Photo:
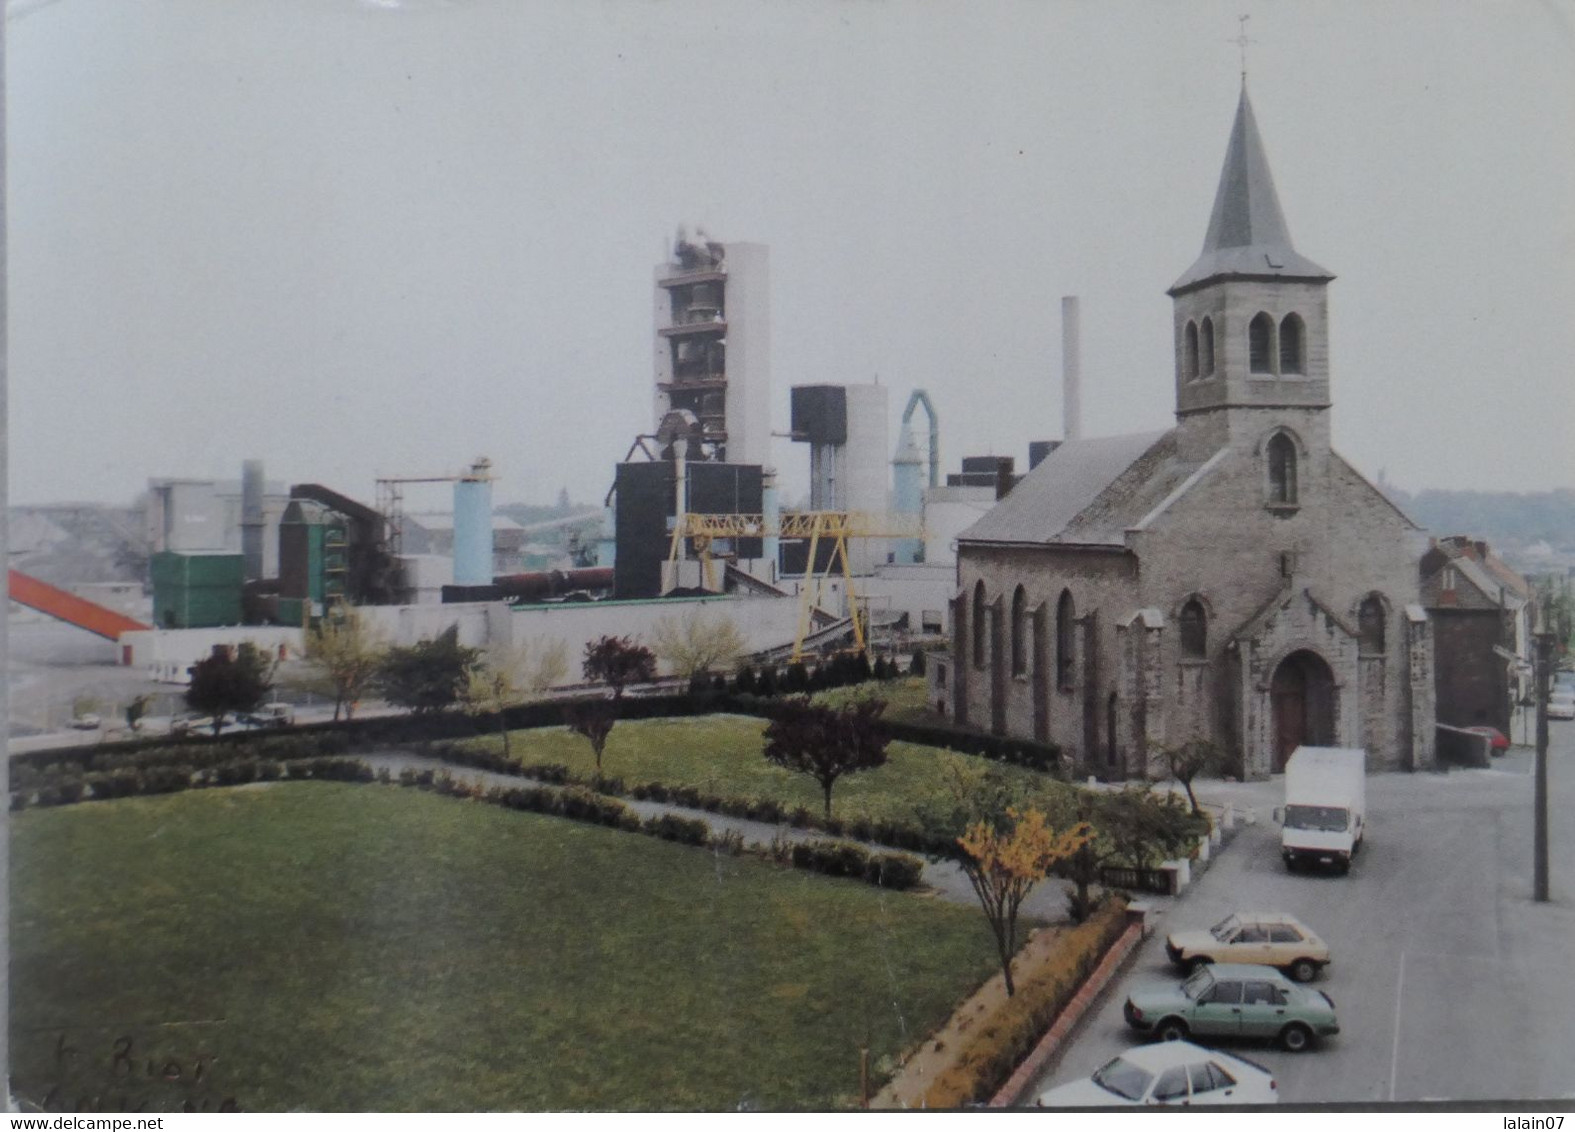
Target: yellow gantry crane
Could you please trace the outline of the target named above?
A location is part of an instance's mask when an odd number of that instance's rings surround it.
[[[837,511],[784,512],[770,517],[758,514],[709,514],[684,512],[675,519],[668,563],[674,568],[684,559],[685,540],[691,543],[701,565],[702,587],[717,591],[711,547],[719,540],[779,538],[808,541],[807,572],[800,593],[800,606],[792,656],[794,663],[802,660],[804,639],[808,636],[814,607],[818,604],[822,584],[839,568],[845,587],[846,597],[856,648],[862,651],[866,646],[864,619],[858,608],[848,552],[848,540],[859,538],[923,539],[924,535],[921,516]],[[828,541],[834,546],[823,573],[816,568],[822,541]]]

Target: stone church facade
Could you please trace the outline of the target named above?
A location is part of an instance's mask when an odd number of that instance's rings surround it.
[[[1419,589],[1418,561],[1429,545],[1425,533],[1331,448],[1327,289],[1332,275],[1293,249],[1245,89],[1241,96],[1202,256],[1170,289],[1174,304],[1176,427],[1164,432],[1068,441],[1055,450],[958,541],[958,591],[953,601],[952,703],[959,719],[994,732],[1061,744],[1083,771],[1115,779],[1159,770],[1158,747],[1200,736],[1219,742],[1247,778],[1277,773],[1298,743],[1364,747],[1372,770],[1423,769],[1434,764],[1433,640]]]

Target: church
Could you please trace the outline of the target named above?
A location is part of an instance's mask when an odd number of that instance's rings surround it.
[[[1079,772],[1114,779],[1163,773],[1161,748],[1195,738],[1211,739],[1225,751],[1231,772],[1252,779],[1278,772],[1298,744],[1364,747],[1370,771],[1430,769],[1435,763],[1433,641],[1417,569],[1428,536],[1331,447],[1328,288],[1334,276],[1292,246],[1244,84],[1201,255],[1167,291],[1173,300],[1176,425],[1168,431],[1066,441],[958,539],[958,590],[952,602],[951,700],[956,719],[995,733],[1059,744]]]

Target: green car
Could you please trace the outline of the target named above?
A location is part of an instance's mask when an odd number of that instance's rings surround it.
[[[1164,1040],[1185,1039],[1193,1035],[1277,1039],[1288,1051],[1299,1052],[1308,1048],[1315,1039],[1340,1032],[1332,1001],[1326,993],[1297,985],[1273,968],[1255,965],[1219,964],[1202,966],[1180,984],[1157,984],[1136,989],[1125,1002],[1124,1013],[1129,1027]]]

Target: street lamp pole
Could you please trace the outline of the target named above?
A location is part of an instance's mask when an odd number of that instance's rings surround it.
[[[1547,755],[1549,740],[1549,730],[1547,709],[1551,674],[1554,636],[1544,621],[1536,635],[1536,721],[1534,823],[1534,860],[1533,897],[1536,902],[1547,902],[1549,898],[1549,859],[1547,781]]]

